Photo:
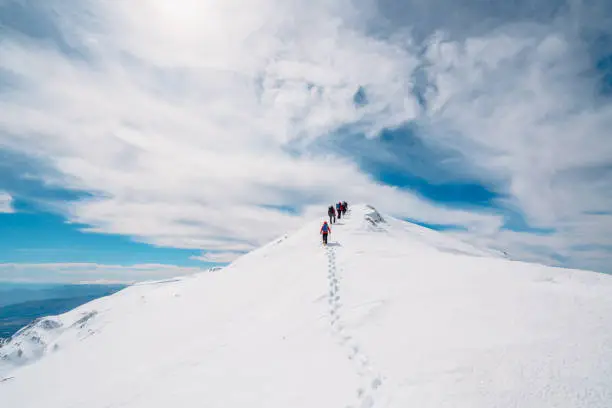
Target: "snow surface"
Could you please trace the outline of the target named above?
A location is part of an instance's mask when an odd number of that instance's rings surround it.
[[[612,407],[612,276],[510,261],[494,252],[478,248],[436,232],[382,215],[370,207],[357,206],[333,227],[329,248],[321,247],[318,220],[239,259],[226,268],[185,278],[137,285],[82,306],[66,314],[46,319],[16,335],[1,351],[3,376],[0,380],[0,407],[90,408],[223,407],[317,408],[374,407],[535,407]]]

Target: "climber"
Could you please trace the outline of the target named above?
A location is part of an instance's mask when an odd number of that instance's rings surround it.
[[[342,214],[345,215],[348,207],[348,205],[346,201],[343,201],[342,204]]]
[[[339,219],[341,219],[342,215],[341,208],[341,204],[339,201],[336,205],[336,211],[338,220]]]
[[[328,235],[331,234],[331,229],[328,224],[325,220],[321,228],[320,233],[322,234],[323,242],[324,245],[327,245],[328,239]]]
[[[328,207],[328,215],[330,220],[330,224],[335,223],[336,219],[336,212],[333,205]]]

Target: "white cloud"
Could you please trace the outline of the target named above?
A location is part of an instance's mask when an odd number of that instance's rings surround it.
[[[5,192],[0,191],[0,213],[10,213],[14,212],[14,210],[12,206],[12,203],[13,199],[11,195]]]
[[[128,282],[120,280],[95,279],[91,280],[88,280],[78,281],[77,284],[84,285],[119,285],[130,284],[134,282]]]
[[[612,104],[597,94],[599,77],[587,75],[593,63],[587,53],[587,46],[563,27],[525,26],[521,32],[510,26],[488,36],[456,41],[439,40],[431,44],[427,54],[429,79],[435,86],[429,95],[431,109],[428,113],[433,131],[428,136],[432,143],[459,151],[464,158],[461,167],[470,171],[473,177],[491,185],[505,197],[499,203],[522,213],[532,227],[553,229],[555,233],[549,235],[521,234],[521,240],[537,240],[541,245],[532,246],[515,241],[517,234],[505,231],[489,236],[492,242],[516,249],[518,244],[523,259],[552,256],[556,261],[546,262],[609,270],[610,249],[598,253],[607,253],[608,260],[599,259],[596,263],[588,252],[572,250],[577,245],[612,246],[612,193],[612,139],[608,136],[612,123]]]
[[[1,69],[16,78],[11,91],[0,94],[0,147],[43,158],[59,173],[44,176],[46,183],[95,193],[93,198],[61,206],[68,219],[89,225],[92,231],[129,235],[143,242],[223,253],[247,251],[302,223],[305,217],[320,213],[325,204],[342,199],[370,202],[391,213],[433,223],[465,226],[473,234],[511,246],[510,233],[499,231],[503,219],[497,213],[450,208],[375,182],[348,158],[339,158],[337,152],[313,154],[307,146],[347,127],[375,137],[381,129],[416,119],[425,130],[419,135],[430,147],[456,151],[464,159],[454,164],[457,173],[470,175],[506,197],[499,204],[523,213],[532,225],[555,229],[554,239],[542,243],[547,251],[589,261],[583,252],[572,250],[575,241],[602,246],[610,243],[612,221],[609,215],[591,215],[612,209],[612,178],[601,174],[612,162],[612,140],[606,135],[612,121],[612,105],[595,94],[595,77],[586,74],[592,65],[579,26],[604,27],[599,13],[579,18],[586,10],[579,1],[561,9],[544,3],[525,15],[509,8],[507,22],[485,7],[464,7],[450,1],[408,1],[403,13],[398,3],[363,1],[191,1],[140,0],[130,3],[89,0],[72,4],[49,0],[45,14],[58,29],[68,53],[50,43],[8,31],[0,45]],[[423,70],[428,80],[427,109],[422,109],[412,91],[414,70]],[[365,87],[369,104],[357,110],[351,101],[359,86]],[[298,206],[298,215],[265,206]],[[381,14],[390,21],[404,26],[381,24]],[[421,38],[429,44],[424,53]]]
[[[504,192],[524,211],[531,221],[540,226],[556,225],[558,219],[580,212],[605,210],[610,208],[609,202],[611,195],[597,187],[606,187],[605,173],[597,172],[610,164],[612,156],[612,141],[604,134],[612,122],[612,105],[594,106],[590,94],[595,84],[591,79],[580,80],[580,73],[586,69],[583,58],[572,51],[567,41],[557,34],[548,34],[539,38],[517,38],[503,34],[485,39],[472,39],[462,44],[442,42],[431,47],[429,57],[436,67],[430,69],[431,80],[437,84],[437,93],[431,96],[432,105],[431,118],[453,132],[435,132],[430,136],[445,146],[452,146],[464,154],[465,162],[479,178],[504,184]],[[586,201],[578,189],[595,194]],[[472,78],[466,81],[468,73]]]
[[[177,265],[156,264],[116,265],[89,263],[0,263],[0,281],[9,282],[28,282],[32,283],[43,282],[72,283],[76,282],[85,283],[134,283],[149,280],[162,279],[170,277],[177,277],[206,271],[206,268],[175,266]]]
[[[462,225],[499,224],[497,216],[449,210],[408,193],[379,186],[349,161],[331,155],[307,155],[299,147],[352,123],[371,134],[417,115],[416,101],[405,93],[409,86],[405,76],[419,63],[416,57],[397,45],[369,37],[358,30],[359,20],[345,13],[351,3],[330,5],[325,2],[300,1],[287,4],[279,1],[190,3],[177,8],[164,1],[140,1],[138,13],[120,3],[89,1],[66,13],[53,14],[67,41],[85,54],[86,60],[65,55],[44,43],[16,36],[2,42],[3,68],[17,74],[23,86],[9,96],[0,97],[2,111],[0,144],[30,154],[48,157],[61,176],[45,179],[51,184],[98,193],[98,197],[69,204],[65,209],[71,220],[92,226],[91,231],[125,234],[153,244],[212,250],[246,250],[303,222],[303,217],[260,207],[264,205],[295,206],[335,202],[340,187],[343,196],[369,200],[427,218],[442,217]],[[360,85],[367,89],[370,105],[358,111],[351,99]],[[298,149],[298,156],[287,151],[290,147]],[[299,20],[286,19],[288,15],[300,16]],[[97,15],[95,25],[87,15]]]

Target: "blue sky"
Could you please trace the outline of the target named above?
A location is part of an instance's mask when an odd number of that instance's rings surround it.
[[[329,2],[262,0],[247,4],[229,1],[220,6],[191,1],[146,0],[137,15],[125,5],[95,0],[88,2],[0,0],[0,24],[5,39],[0,43],[0,231],[0,280],[77,282],[142,280],[189,273],[228,261],[316,217],[328,203],[343,199],[372,203],[385,212],[482,245],[502,249],[515,259],[611,272],[612,248],[612,141],[608,135],[612,120],[611,88],[612,6],[602,0],[583,6],[580,2],[518,0],[513,2],[360,0]]]

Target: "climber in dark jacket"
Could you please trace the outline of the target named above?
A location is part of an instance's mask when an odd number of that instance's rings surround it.
[[[328,214],[330,222],[330,224],[335,223],[336,219],[336,212],[333,205],[328,208]]]

